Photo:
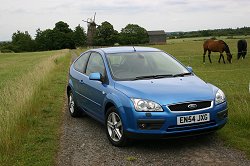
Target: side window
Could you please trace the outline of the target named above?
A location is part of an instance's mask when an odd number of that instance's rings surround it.
[[[76,70],[80,72],[85,73],[86,66],[90,53],[91,52],[88,52],[86,53],[80,56],[82,57],[78,58],[78,59],[74,64],[75,71]]]
[[[103,60],[100,54],[95,52],[93,52],[93,54],[92,52],[88,62],[86,70],[86,75],[90,75],[88,74],[98,72],[102,74],[103,77],[105,74],[105,68]]]

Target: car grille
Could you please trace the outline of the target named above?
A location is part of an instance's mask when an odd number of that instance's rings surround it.
[[[197,101],[195,102],[182,103],[178,104],[170,105],[167,107],[172,111],[192,111],[202,109],[208,108],[212,106],[212,101]]]
[[[194,129],[197,129],[207,127],[216,125],[216,122],[214,121],[209,121],[211,122],[206,122],[197,124],[193,124],[178,126],[169,126],[167,130],[168,132],[179,131]]]

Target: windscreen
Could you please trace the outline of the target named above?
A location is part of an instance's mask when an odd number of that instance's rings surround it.
[[[133,80],[144,77],[151,76],[160,76],[158,75],[172,76],[185,73],[189,73],[189,72],[186,68],[173,58],[167,54],[163,52],[132,52],[128,53],[122,53],[108,54],[107,57],[111,72],[112,75],[115,80]]]

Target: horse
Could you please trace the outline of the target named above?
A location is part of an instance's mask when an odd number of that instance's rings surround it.
[[[244,59],[247,53],[247,41],[245,40],[238,40],[237,46],[238,50],[238,58],[239,60],[242,55],[242,59]]]
[[[207,51],[208,51],[208,55],[210,63],[212,63],[210,56],[211,52],[218,52],[220,53],[220,57],[218,61],[220,63],[221,58],[223,59],[224,65],[225,63],[223,52],[225,51],[227,56],[227,61],[228,59],[229,63],[232,63],[232,53],[231,55],[230,50],[227,44],[222,40],[217,40],[209,39],[205,41],[203,45],[204,50],[203,59],[203,63],[205,63],[205,56]]]

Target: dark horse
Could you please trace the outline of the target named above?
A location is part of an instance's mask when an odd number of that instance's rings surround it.
[[[242,59],[244,59],[247,53],[247,44],[246,40],[239,40],[237,44],[238,50],[238,60],[242,55]]]
[[[203,45],[204,50],[203,59],[203,63],[205,63],[205,56],[207,51],[208,51],[208,55],[210,63],[212,63],[210,56],[211,52],[218,52],[220,53],[220,57],[218,61],[220,63],[221,58],[223,59],[224,65],[225,63],[223,52],[225,51],[227,56],[227,61],[228,59],[229,63],[232,63],[232,53],[231,55],[230,50],[227,44],[222,40],[215,40],[209,39],[205,41]]]

